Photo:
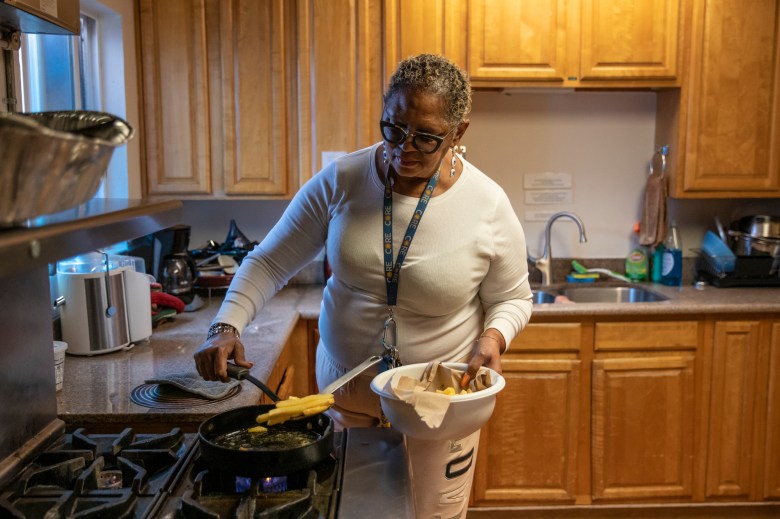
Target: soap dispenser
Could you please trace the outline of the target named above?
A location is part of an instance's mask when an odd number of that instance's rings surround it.
[[[682,282],[682,245],[679,230],[675,221],[672,221],[666,238],[664,244],[661,269],[661,283],[670,286],[681,286]]]

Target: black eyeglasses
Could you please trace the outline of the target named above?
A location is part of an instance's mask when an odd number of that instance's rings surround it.
[[[442,136],[418,132],[410,132],[392,123],[385,121],[380,121],[380,127],[382,135],[385,141],[394,145],[403,145],[404,142],[411,137],[413,146],[422,153],[429,154],[436,152],[439,148],[445,139],[453,130],[451,130]]]

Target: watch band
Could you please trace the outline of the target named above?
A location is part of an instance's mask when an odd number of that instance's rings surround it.
[[[240,338],[240,334],[236,328],[230,324],[218,322],[211,325],[208,331],[207,338],[208,340],[215,335],[225,333],[229,333],[233,334],[236,338]]]

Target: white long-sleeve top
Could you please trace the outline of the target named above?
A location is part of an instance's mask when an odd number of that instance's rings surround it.
[[[393,310],[397,326],[397,343],[402,364],[466,358],[472,343],[486,328],[498,328],[508,344],[528,322],[532,312],[532,294],[529,286],[524,232],[502,188],[464,159],[462,175],[445,193],[431,198],[400,271],[397,305]],[[319,321],[321,344],[335,361],[347,369],[384,350],[380,342],[388,313],[383,254],[383,185],[374,165],[377,144],[342,157],[327,166],[302,187],[267,237],[243,260],[214,322],[225,322],[242,331],[267,302],[291,277],[316,257],[324,245],[332,273],[324,290]],[[394,261],[418,199],[393,193],[393,239]]]

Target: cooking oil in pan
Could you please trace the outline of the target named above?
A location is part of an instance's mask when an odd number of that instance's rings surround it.
[[[268,428],[267,432],[249,432],[247,428],[221,435],[213,440],[215,444],[231,449],[246,450],[269,450],[282,451],[306,446],[315,442],[320,438],[320,434],[312,430],[292,429],[281,425]]]

